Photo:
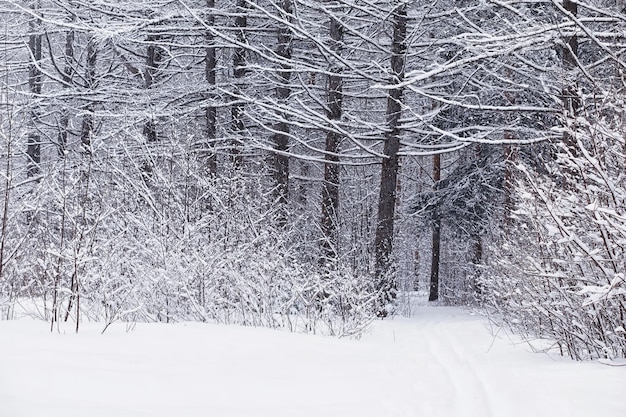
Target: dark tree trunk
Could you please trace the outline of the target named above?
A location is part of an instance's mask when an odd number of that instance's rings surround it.
[[[481,275],[482,275],[480,265],[482,263],[483,251],[483,247],[482,238],[478,235],[472,237],[472,249],[473,283],[475,289],[476,295],[480,296],[483,292],[483,288],[482,284]]]
[[[157,80],[159,73],[160,66],[162,62],[163,56],[161,46],[157,43],[163,38],[159,35],[149,35],[147,38],[148,45],[146,53],[146,69],[144,72],[144,84],[146,89],[152,88]],[[156,142],[158,139],[158,133],[155,119],[151,118],[144,123],[143,133],[149,142]]]
[[[217,156],[215,151],[210,149],[216,146],[217,126],[217,107],[212,103],[207,106],[205,115],[206,121],[206,141],[209,148],[201,150],[204,152],[209,152],[208,165],[208,173],[212,175],[217,175]],[[205,54],[205,76],[210,92],[208,97],[212,102],[216,100],[215,89],[216,85],[217,61],[215,37],[211,31],[207,31],[205,36],[207,44]],[[215,0],[206,0],[206,4],[209,11],[207,23],[212,28],[215,24],[215,16],[214,14]]]
[[[414,274],[412,290],[417,292],[420,288],[419,276],[420,268],[420,253],[419,249],[416,249],[414,253],[414,257],[413,274]]]
[[[85,114],[83,118],[81,130],[81,145],[86,153],[91,153],[91,144],[94,128],[94,115],[93,115],[95,108],[93,102],[89,102],[85,107]],[[87,88],[91,94],[95,86],[96,79],[97,49],[95,44],[95,40],[92,38],[88,41],[87,48],[87,55],[85,79]]]
[[[42,35],[40,32],[40,21],[35,19],[30,22],[29,27],[30,32],[28,46],[32,61],[29,66],[29,76],[28,80],[29,88],[32,100],[30,111],[30,122],[27,146],[27,177],[37,177],[40,173],[41,151],[41,140],[38,123],[39,119],[39,111],[37,103],[40,97],[42,91],[43,77],[40,67],[42,56]]]
[[[276,151],[274,155],[275,199],[278,206],[277,220],[279,225],[284,227],[287,223],[288,211],[287,207],[289,187],[289,158],[287,153],[289,146],[289,137],[290,127],[287,121],[287,115],[283,113],[279,116],[281,120],[275,125],[276,134],[274,134],[274,147]],[[292,68],[291,64],[292,42],[292,38],[291,29],[286,26],[280,26],[278,30],[278,43],[276,53],[281,59],[280,69],[278,71],[278,84],[276,88],[277,99],[279,106],[286,106],[291,93],[290,87]],[[281,11],[282,18],[288,21],[291,21],[292,7],[292,0],[282,0]]]
[[[438,212],[437,214],[436,212],[432,230],[431,268],[429,301],[436,301],[439,297],[439,281],[440,259],[441,229],[441,220]],[[440,155],[435,155],[433,158],[433,179],[435,183],[434,185],[435,189],[438,187],[438,183],[441,179],[441,159]]]
[[[516,170],[515,165],[516,165],[518,150],[516,145],[512,144],[507,144],[506,142],[512,142],[516,137],[514,131],[508,129],[504,131],[503,137],[505,142],[504,148],[504,179],[503,183],[504,205],[504,221],[505,225],[509,225],[511,221],[511,215],[515,208],[514,197],[513,193],[515,186],[514,182],[515,180],[514,174]],[[512,91],[504,93],[509,105],[515,105],[516,101],[515,95]],[[510,78],[513,73],[509,70],[507,70],[507,74]],[[509,121],[513,124],[513,119]]]
[[[563,88],[562,93],[562,99],[564,110],[564,118],[572,120],[577,117],[581,105],[581,101],[578,92],[578,86],[575,78],[567,79],[566,84]],[[578,36],[574,34],[564,40],[563,53],[563,65],[566,76],[572,74],[578,66]],[[563,141],[573,155],[577,156],[577,150],[576,139],[572,132],[577,127],[574,125],[563,132]],[[563,6],[566,11],[573,16],[577,16],[578,6],[576,2],[569,0],[563,0]]]
[[[504,160],[505,158],[503,187],[504,199],[504,222],[507,224],[511,222],[511,215],[515,207],[513,192],[514,192],[514,179],[515,165],[517,158],[517,148],[513,145],[505,145],[504,150]],[[504,136],[505,140],[512,140],[513,138],[511,132],[505,131]]]
[[[391,257],[394,234],[394,224],[397,178],[399,168],[400,128],[400,120],[402,104],[403,87],[398,85],[403,81],[405,72],[407,19],[407,4],[403,2],[398,5],[393,14],[393,30],[391,64],[392,79],[390,83],[397,85],[389,90],[387,104],[387,131],[385,135],[384,152],[385,157],[382,162],[380,192],[379,197],[377,227],[375,239],[375,246],[376,264],[375,271],[377,288],[381,294],[379,314],[385,315],[384,306],[395,297],[396,286]]]
[[[321,264],[325,265],[334,263],[338,256],[338,222],[340,166],[339,150],[341,135],[331,127],[327,134],[325,148],[324,181],[322,187],[322,213],[321,226],[323,235]],[[328,90],[327,117],[332,121],[338,121],[342,115],[343,85],[341,74],[341,69],[337,64],[330,68],[330,74],[328,82]],[[340,54],[343,40],[343,27],[337,19],[330,17],[330,28],[331,48],[336,54]]]
[[[431,263],[430,282],[429,301],[436,301],[439,297],[439,281],[440,259],[441,228],[441,219],[436,219],[433,225],[432,234],[432,248]]]
[[[63,86],[66,89],[71,88],[74,69],[74,48],[75,32],[71,30],[66,34],[65,51],[65,65],[62,76]],[[69,115],[69,110],[67,105],[64,105],[61,111],[61,115],[59,123],[58,144],[58,153],[61,158],[64,158],[66,153],[68,139]]]
[[[235,138],[232,145],[231,152],[231,157],[235,167],[241,166],[244,162],[241,154],[241,142],[240,138],[245,130],[244,119],[244,104],[240,96],[241,93],[240,88],[246,73],[246,51],[244,47],[239,46],[235,48],[233,59],[233,73],[235,80],[233,99],[233,103],[231,108],[232,128]],[[235,18],[236,35],[237,43],[246,44],[247,12],[247,7],[246,0],[237,0],[237,14]]]

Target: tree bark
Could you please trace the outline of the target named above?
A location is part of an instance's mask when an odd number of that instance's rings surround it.
[[[40,29],[40,23],[38,19],[32,19],[29,24],[29,39],[28,46],[31,57],[31,62],[29,66],[29,75],[28,79],[29,89],[32,100],[30,110],[30,123],[27,144],[27,177],[37,177],[40,173],[41,151],[41,138],[38,125],[39,117],[39,111],[37,103],[41,96],[43,80],[43,75],[40,68],[42,57],[42,35]]]
[[[481,278],[482,274],[480,265],[482,261],[483,253],[483,244],[482,239],[480,235],[472,236],[472,251],[473,283],[476,295],[480,297],[483,293],[483,286]]]
[[[439,281],[440,259],[441,229],[441,220],[438,212],[436,213],[433,225],[432,232],[431,268],[430,281],[429,301],[436,301],[439,297]],[[441,156],[438,154],[433,156],[433,179],[435,190],[438,186],[438,183],[441,179]]]
[[[322,213],[321,226],[323,235],[322,246],[322,256],[321,263],[325,265],[334,263],[338,256],[338,221],[340,166],[339,147],[342,136],[331,127],[326,136],[325,151],[324,179],[322,187]],[[341,68],[337,65],[333,65],[330,69],[330,73],[328,81],[328,88],[327,117],[332,121],[339,121],[342,115],[343,85],[341,74]],[[343,26],[336,18],[330,17],[330,26],[331,49],[337,54],[341,53],[343,38]]]
[[[578,38],[575,33],[568,38],[564,40],[563,55],[563,66],[566,77],[566,84],[563,88],[562,93],[562,99],[564,110],[564,116],[566,120],[566,125],[568,119],[573,120],[577,117],[581,104],[581,100],[578,94],[578,86],[576,80],[570,76],[578,66]],[[577,150],[576,139],[572,132],[576,127],[575,123],[571,126],[566,126],[563,135],[563,141],[574,157],[578,154]],[[563,8],[570,14],[576,17],[578,10],[578,6],[576,2],[569,0],[563,0]]]
[[[74,46],[75,34],[74,30],[70,30],[66,35],[64,60],[65,58],[65,65],[62,76],[64,90],[67,89],[72,85],[74,58]],[[67,105],[64,105],[61,111],[61,115],[59,123],[59,130],[57,142],[59,157],[64,158],[66,153],[69,130],[68,132],[69,122],[69,110]]]
[[[504,149],[504,179],[503,183],[504,205],[504,223],[507,227],[511,222],[511,216],[515,208],[514,194],[515,185],[514,183],[515,179],[514,175],[516,170],[515,166],[517,161],[518,152],[517,145],[505,143],[508,142],[512,142],[516,137],[514,131],[507,129],[504,132],[503,137],[505,142]],[[509,91],[504,93],[509,105],[515,105],[516,102],[516,98],[513,92]],[[507,76],[512,77],[512,71],[506,70]],[[513,120],[510,120],[512,125]]]
[[[514,183],[515,163],[517,159],[517,150],[515,145],[504,145],[504,179],[503,183],[504,203],[504,220],[505,224],[511,224],[511,215],[515,208],[514,195],[513,196],[514,188]],[[504,136],[505,141],[514,139],[509,131],[505,131]]]
[[[94,128],[94,103],[90,101],[85,107],[85,114],[83,118],[81,130],[81,145],[84,151],[91,154],[91,144]],[[87,45],[87,56],[85,77],[86,85],[90,93],[93,93],[94,87],[95,89],[97,56],[98,53],[94,38],[90,38]]]
[[[243,159],[241,153],[241,142],[240,138],[245,129],[244,120],[244,103],[240,97],[241,93],[240,87],[246,74],[246,50],[241,45],[235,48],[233,59],[233,73],[235,80],[234,86],[233,103],[231,109],[231,120],[233,133],[235,137],[231,149],[231,158],[235,167],[240,167],[243,163]],[[236,35],[237,43],[246,44],[247,10],[246,0],[237,0],[236,6],[237,14],[235,18]]]
[[[387,315],[383,308],[387,303],[395,298],[396,284],[391,258],[394,233],[394,223],[397,179],[399,167],[400,131],[401,133],[400,119],[402,108],[403,87],[399,85],[404,79],[405,72],[407,19],[407,3],[400,1],[393,13],[393,30],[391,64],[391,71],[393,87],[389,90],[387,102],[387,128],[383,152],[385,156],[382,162],[380,191],[378,206],[378,217],[375,244],[376,265],[375,270],[377,288],[380,293],[380,315]]]
[[[217,174],[217,156],[216,152],[211,150],[211,147],[215,147],[216,136],[217,132],[217,107],[211,104],[206,107],[205,115],[206,123],[206,140],[208,147],[202,152],[209,152],[208,165],[208,173],[213,176]],[[217,60],[215,38],[214,34],[210,31],[206,31],[205,37],[207,44],[205,52],[205,76],[210,92],[208,96],[209,100],[214,101],[216,98],[215,94],[217,67]],[[207,24],[212,28],[215,24],[215,16],[214,12],[215,4],[215,0],[206,0],[206,4],[208,9],[208,13]]]
[[[157,79],[159,70],[163,59],[161,47],[158,43],[161,39],[161,35],[149,35],[147,38],[148,45],[146,53],[146,68],[144,72],[144,84],[146,89],[151,89],[154,85]],[[143,133],[149,142],[156,142],[158,139],[158,133],[155,119],[152,117],[144,123]]]
[[[273,136],[275,149],[274,160],[275,200],[278,206],[277,219],[279,226],[283,227],[287,224],[288,212],[287,205],[288,201],[289,185],[289,158],[287,153],[289,146],[289,139],[290,127],[287,121],[287,115],[283,113],[279,116],[280,120],[275,127],[276,132]],[[277,75],[278,79],[278,83],[276,89],[277,100],[279,106],[286,106],[291,93],[290,87],[292,68],[291,64],[292,44],[292,37],[291,30],[288,26],[281,25],[278,30],[276,55],[281,58],[280,68]],[[282,0],[280,13],[284,19],[290,21],[292,12],[292,0]]]

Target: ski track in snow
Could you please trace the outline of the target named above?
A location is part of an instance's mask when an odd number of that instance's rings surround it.
[[[531,352],[527,344],[513,345],[507,337],[492,338],[485,326],[485,320],[460,309],[441,307],[420,307],[411,318],[377,321],[360,341],[344,340],[261,329],[188,323],[172,325],[139,323],[134,331],[126,332],[124,324],[115,325],[100,336],[101,325],[84,325],[80,335],[72,334],[70,326],[65,332],[49,334],[47,323],[26,320],[0,323],[0,417],[193,417],[197,416],[302,417],[413,417],[622,417],[626,416],[626,367],[612,367],[596,363],[578,363]]]

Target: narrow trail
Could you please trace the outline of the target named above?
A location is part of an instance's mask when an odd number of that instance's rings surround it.
[[[417,378],[425,377],[427,382],[420,388],[436,395],[441,403],[433,415],[450,416],[514,417],[545,416],[626,416],[626,372],[610,372],[607,367],[595,362],[577,363],[564,358],[533,352],[530,346],[520,342],[514,344],[515,337],[509,337],[503,330],[497,337],[490,334],[484,318],[462,309],[443,307],[418,307],[411,318],[398,318],[387,323],[378,324],[370,337],[373,342],[383,343],[401,350],[407,363],[418,363],[423,372]],[[600,404],[608,409],[603,414],[597,411]]]
[[[82,334],[50,334],[46,323],[27,320],[0,323],[0,417],[172,417],[204,417],[209,415],[224,417],[498,417],[626,417],[626,367],[612,367],[594,363],[578,363],[534,353],[525,345],[514,346],[506,337],[493,338],[485,326],[484,319],[461,309],[438,307],[419,307],[411,318],[376,321],[359,342],[261,329],[191,323],[165,324],[138,324],[132,332],[127,332],[124,324],[114,325],[102,336],[100,324],[84,324]]]

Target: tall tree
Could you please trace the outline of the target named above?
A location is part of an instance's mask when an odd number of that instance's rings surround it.
[[[286,112],[279,115],[275,128],[274,145],[275,152],[274,157],[275,199],[278,205],[278,225],[286,226],[288,214],[287,209],[289,186],[289,159],[288,155],[290,126],[288,122]],[[278,108],[287,106],[291,91],[290,83],[293,69],[291,62],[293,37],[289,24],[292,19],[293,7],[292,0],[282,0],[278,7],[280,16],[286,24],[279,24],[277,36],[277,44],[276,55],[280,61],[277,76],[278,80],[276,88]]]
[[[75,30],[69,30],[66,35],[64,56],[65,64],[62,76],[63,88],[68,89],[72,87],[72,81],[75,64],[74,59],[74,50]],[[70,116],[68,107],[66,103],[64,103],[59,122],[58,145],[58,152],[60,157],[64,157],[67,149]]]
[[[322,188],[322,215],[321,226],[323,235],[322,246],[322,263],[326,264],[334,262],[338,255],[338,223],[340,167],[340,142],[343,136],[332,127],[326,133],[325,150],[324,178]],[[326,116],[334,124],[342,118],[343,84],[341,64],[333,60],[329,70],[327,90],[327,105]],[[340,57],[342,51],[343,35],[343,26],[336,16],[331,15],[329,19],[329,28],[331,43],[331,50]]]
[[[206,134],[206,142],[209,147],[216,148],[217,128],[217,107],[214,102],[217,99],[215,94],[217,73],[217,49],[215,35],[211,29],[215,26],[215,0],[206,0],[206,6],[208,10],[208,15],[206,24],[209,28],[205,33],[205,37],[207,44],[205,50],[205,76],[210,92],[208,98],[210,102],[207,106],[205,112]],[[204,149],[203,152],[210,152],[208,160],[208,172],[214,176],[217,172],[217,155],[215,150]]]
[[[161,44],[162,38],[163,38],[161,34],[150,34],[147,38],[147,42],[145,70],[143,74],[144,85],[147,90],[153,88],[157,81],[157,79],[163,59],[163,50]],[[154,142],[158,140],[158,134],[155,117],[149,114],[147,121],[144,124],[143,132],[149,142]]]
[[[429,293],[429,301],[436,301],[439,297],[439,279],[440,263],[441,241],[441,225],[442,227],[440,208],[436,206],[434,217],[433,215],[432,234],[431,257],[430,286]],[[434,188],[438,189],[441,178],[441,155],[437,154],[433,156],[433,174]]]
[[[96,84],[96,70],[98,51],[95,39],[90,37],[87,44],[86,55],[85,76],[84,74],[85,86],[89,94],[93,94]],[[92,137],[94,133],[94,115],[95,105],[92,100],[89,99],[84,109],[85,114],[83,118],[81,130],[81,145],[86,152],[91,153],[91,147]]]
[[[576,80],[575,72],[578,66],[578,52],[579,46],[577,32],[577,26],[574,26],[563,40],[562,47],[562,54],[563,68],[565,75],[565,84],[562,90],[562,100],[564,111],[565,122],[567,123],[575,119],[578,115],[581,103],[578,90],[578,84]],[[576,126],[567,126],[563,134],[563,141],[573,155],[577,155],[576,146],[576,139],[572,133]],[[566,15],[566,19],[573,21],[577,20],[578,8],[578,2],[570,0],[563,0],[563,8]]]
[[[31,100],[30,109],[30,122],[27,148],[26,153],[28,158],[27,167],[27,174],[30,178],[38,176],[40,172],[41,152],[41,137],[38,124],[40,116],[39,103],[41,97],[43,81],[43,74],[41,70],[42,58],[42,33],[40,25],[41,23],[38,17],[32,17],[29,22],[29,36],[28,47],[30,58],[28,82]],[[30,6],[36,14],[37,9],[40,5],[40,1],[33,1]]]
[[[231,154],[232,159],[235,166],[241,166],[243,159],[241,154],[242,150],[241,138],[245,130],[244,117],[245,106],[241,91],[243,80],[247,72],[246,61],[246,50],[247,38],[246,34],[247,26],[247,18],[248,8],[246,0],[237,0],[236,5],[235,27],[236,31],[236,44],[233,56],[233,62],[234,88],[232,95],[231,114],[231,121],[233,134],[235,138],[232,145]]]
[[[376,264],[375,268],[376,282],[380,295],[381,309],[379,315],[385,315],[384,305],[395,297],[395,275],[393,269],[393,262],[391,258],[394,234],[394,221],[396,201],[396,191],[399,166],[399,158],[401,127],[400,119],[402,111],[403,82],[405,77],[407,22],[407,15],[408,3],[403,0],[398,0],[393,3],[392,19],[393,31],[391,46],[391,77],[386,110],[387,122],[384,145],[378,206],[378,216],[375,243]]]

